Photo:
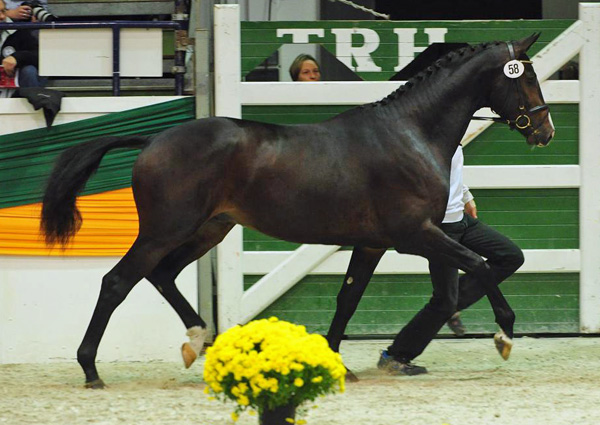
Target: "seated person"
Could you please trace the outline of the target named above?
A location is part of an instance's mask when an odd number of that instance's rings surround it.
[[[40,87],[43,85],[39,77],[38,70],[38,39],[28,30],[4,30],[0,32],[0,56],[1,64],[8,78],[17,76],[18,87]],[[7,15],[6,3],[5,0],[0,0],[0,22],[11,22],[12,20]]]
[[[56,17],[51,14],[48,10],[47,0],[26,1],[20,0],[16,1],[12,0],[5,0],[7,11],[7,16],[14,21],[29,21],[33,22],[42,21],[53,21]]]

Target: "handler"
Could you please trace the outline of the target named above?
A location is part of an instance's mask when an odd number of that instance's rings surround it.
[[[484,286],[475,275],[465,274],[459,278],[458,269],[437,261],[429,261],[429,268],[434,291],[430,300],[396,336],[391,346],[382,352],[377,367],[393,375],[415,375],[427,373],[426,368],[412,364],[411,361],[422,353],[446,322],[456,334],[464,334],[464,330],[458,313],[482,298],[485,294]],[[463,183],[463,171],[464,159],[461,145],[452,158],[451,166],[449,199],[444,219],[440,227],[450,237],[476,253],[486,258],[491,270],[488,276],[497,285],[513,274],[525,262],[521,249],[506,237],[477,219],[477,209],[471,193]]]

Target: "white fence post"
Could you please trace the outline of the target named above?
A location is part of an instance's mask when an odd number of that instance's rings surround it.
[[[214,55],[215,77],[215,115],[236,118],[241,118],[241,42],[239,5],[215,5],[214,14]],[[241,301],[243,294],[243,274],[242,267],[243,245],[243,231],[241,226],[236,226],[217,247],[217,307],[218,333],[223,332],[239,322]]]
[[[600,180],[600,128],[598,124],[598,115],[600,111],[600,3],[580,3],[579,8],[580,19],[584,22],[585,27],[583,33],[585,40],[580,59],[580,128],[579,161],[581,172],[580,205],[580,241],[581,261],[580,284],[580,331],[589,333],[600,332],[600,191],[598,187]]]

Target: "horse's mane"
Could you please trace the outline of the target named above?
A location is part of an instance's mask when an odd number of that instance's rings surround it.
[[[380,100],[361,106],[361,108],[369,106],[373,107],[380,106],[384,106],[390,102],[395,100],[414,87],[427,80],[433,75],[437,74],[439,70],[446,68],[451,64],[459,65],[481,52],[491,47],[502,44],[498,41],[493,42],[486,42],[476,45],[470,45],[451,51],[442,57],[434,61],[428,66],[406,81],[406,83],[384,98]]]

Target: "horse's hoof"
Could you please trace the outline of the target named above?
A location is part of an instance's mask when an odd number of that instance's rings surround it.
[[[182,356],[186,369],[190,367],[194,362],[197,359],[198,355],[188,342],[184,343],[181,348]]]
[[[511,338],[510,338],[501,330],[494,335],[494,341],[496,348],[501,356],[504,360],[508,360],[513,346],[513,342]]]
[[[351,371],[349,369],[345,369],[347,370],[345,377],[346,382],[355,383],[359,381],[358,377]]]
[[[102,389],[106,388],[106,386],[102,379],[98,378],[98,379],[88,382],[85,383],[85,388],[92,389]]]

